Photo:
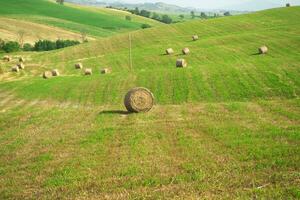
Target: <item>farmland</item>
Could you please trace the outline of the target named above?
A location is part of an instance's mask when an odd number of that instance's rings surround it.
[[[206,20],[196,20],[142,30],[135,29],[138,25],[128,22],[119,29],[133,29],[130,33],[121,31],[109,37],[101,38],[76,46],[49,52],[19,52],[10,54],[14,59],[9,63],[1,61],[0,82],[0,199],[188,199],[300,199],[299,183],[300,179],[300,78],[300,22],[294,19],[300,17],[300,6],[262,11],[250,14]],[[123,97],[129,89],[138,86],[148,87],[155,96],[156,105],[149,113],[137,114],[128,114],[123,105]],[[11,68],[20,56],[25,58],[26,69],[18,73],[12,73]],[[45,80],[40,76],[44,71],[54,69],[61,71],[61,76]],[[93,76],[84,76],[82,71],[73,67],[78,62],[93,70]],[[176,58],[187,59],[188,67],[180,69],[175,67]],[[95,22],[84,22],[77,18],[72,19],[72,23],[103,27]],[[267,45],[270,51],[265,55],[258,55],[258,46]],[[111,67],[112,74],[100,74],[100,68]],[[187,46],[192,52],[188,55],[182,55],[181,50]],[[174,48],[175,54],[165,55],[166,48]],[[132,66],[129,55],[130,37],[131,42]],[[194,34],[199,35],[199,40],[191,41]],[[66,21],[65,16],[56,17]],[[53,17],[50,12],[44,17]],[[83,13],[89,8],[81,8]],[[117,23],[119,18],[111,21]]]

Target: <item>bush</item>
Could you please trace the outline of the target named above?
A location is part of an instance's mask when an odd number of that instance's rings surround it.
[[[131,21],[132,20],[131,16],[125,16],[125,18],[127,21]]]
[[[143,29],[150,28],[152,27],[148,24],[142,24],[141,27]]]
[[[33,50],[33,46],[31,44],[27,43],[26,42],[23,46],[23,51],[32,51]]]
[[[11,52],[15,52],[20,50],[20,46],[18,42],[10,41],[6,43],[5,43],[2,48],[5,52],[9,53]]]
[[[67,40],[58,40],[54,42],[55,41],[43,40],[38,40],[40,41],[36,42],[33,49],[36,51],[49,51],[57,49],[59,49],[80,44],[80,42],[79,41]]]
[[[173,20],[172,21],[172,17],[171,19],[168,15],[163,15],[162,18],[161,22],[162,20],[162,22],[167,24],[171,24]]]

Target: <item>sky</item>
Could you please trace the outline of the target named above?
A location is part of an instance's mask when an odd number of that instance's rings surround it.
[[[290,3],[293,5],[300,5],[300,0],[120,0],[118,1],[124,2],[131,3],[156,2],[161,2],[173,4],[185,7],[190,7],[206,9],[223,9],[221,8],[230,9],[239,9],[243,8],[243,9],[248,7],[248,9],[255,10],[265,9],[267,8],[276,7]]]

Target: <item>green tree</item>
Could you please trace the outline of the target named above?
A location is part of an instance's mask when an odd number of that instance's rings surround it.
[[[207,18],[207,15],[203,12],[201,12],[200,15],[201,18]]]
[[[20,46],[18,42],[10,41],[6,43],[5,43],[2,49],[6,52],[8,53],[13,52],[19,51],[20,50]]]
[[[56,0],[57,3],[63,5],[64,4],[64,0]]]
[[[25,43],[23,46],[23,51],[32,51],[33,50],[33,46],[29,43]]]
[[[159,22],[160,18],[159,14],[158,14],[154,12],[152,14],[152,19],[157,20],[158,20]]]
[[[150,28],[152,27],[148,24],[142,24],[141,27],[143,29]]]
[[[231,16],[231,13],[228,11],[224,13],[224,16]]]
[[[162,20],[162,22],[167,24],[171,24],[173,20],[172,19],[172,18],[167,15],[163,15],[162,18],[161,22]]]
[[[141,10],[140,15],[145,17],[150,18],[151,14],[151,12],[146,10]]]
[[[127,21],[131,21],[132,20],[131,16],[127,16],[129,15],[125,16],[125,18]]]
[[[191,11],[191,18],[194,19],[195,17],[195,12],[193,11]]]
[[[180,14],[179,17],[182,21],[184,19],[184,15],[182,14]]]

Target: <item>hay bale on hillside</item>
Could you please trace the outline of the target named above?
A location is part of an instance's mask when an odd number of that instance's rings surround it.
[[[59,69],[53,69],[52,72],[52,76],[59,76],[60,74],[58,70]]]
[[[263,46],[259,48],[259,53],[262,54],[266,54],[268,51],[268,47],[267,46]]]
[[[11,61],[11,57],[7,55],[3,57],[3,61],[11,62],[9,61]]]
[[[43,78],[46,79],[48,79],[52,77],[52,72],[50,71],[45,71],[43,74]]]
[[[288,3],[287,2],[286,7],[290,7],[291,5],[292,4]]]
[[[189,48],[184,48],[182,51],[183,54],[186,55],[190,53],[190,52]]]
[[[176,63],[176,67],[183,68],[187,67],[187,63],[185,59],[177,59]]]
[[[25,59],[22,57],[20,57],[19,60],[19,62],[25,62]]]
[[[82,69],[83,67],[82,63],[76,63],[75,65],[75,69]]]
[[[107,74],[111,73],[111,69],[109,68],[105,68],[101,70],[101,74]]]
[[[19,72],[19,67],[18,66],[14,66],[11,68],[12,72]]]
[[[21,62],[22,63],[18,63],[17,65],[20,70],[24,70],[25,69],[25,65]]]
[[[83,74],[88,75],[92,75],[92,69],[88,68],[86,70],[85,68],[85,73]]]
[[[192,37],[193,41],[197,41],[199,38],[199,36],[197,35],[193,35]]]
[[[130,90],[125,96],[124,100],[124,104],[126,108],[129,112],[133,112],[137,113],[142,112],[146,112],[150,111],[154,104],[154,97],[150,90],[147,89],[142,87],[138,87]]]
[[[166,50],[166,54],[169,55],[173,54],[174,52],[175,51],[171,48],[169,48]]]

